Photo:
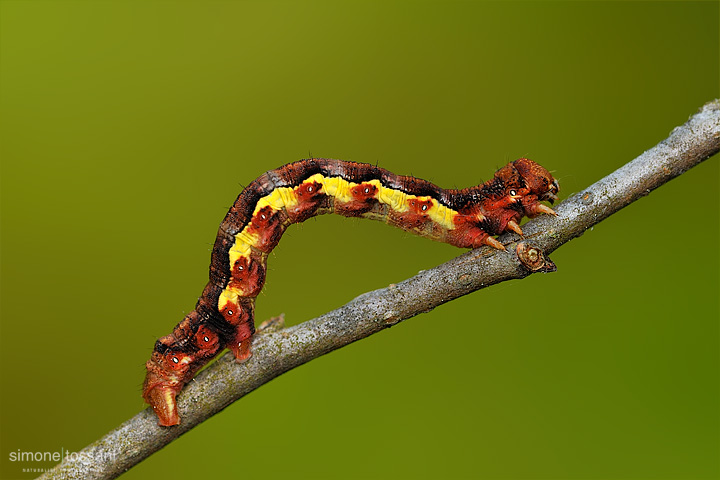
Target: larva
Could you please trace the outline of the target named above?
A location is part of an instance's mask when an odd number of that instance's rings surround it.
[[[522,235],[519,223],[523,216],[532,217],[542,213],[556,214],[540,201],[557,201],[558,183],[546,169],[529,159],[521,158],[508,164],[496,172],[493,178],[478,186],[458,190],[441,188],[427,181],[409,176],[400,176],[373,165],[338,160],[313,158],[289,164],[261,175],[243,190],[220,225],[212,253],[209,280],[193,311],[176,326],[171,334],[159,339],[146,366],[147,373],[143,387],[143,397],[153,408],[162,427],[180,423],[175,397],[196,372],[225,348],[231,350],[239,363],[249,359],[254,331],[254,303],[265,282],[267,258],[289,225],[326,213],[380,220],[410,232],[462,248],[476,248],[486,244],[498,249],[505,249],[493,236],[509,230]]]

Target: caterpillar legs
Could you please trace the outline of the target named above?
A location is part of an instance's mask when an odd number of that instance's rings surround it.
[[[234,355],[237,363],[243,363],[252,357],[252,352],[251,347],[252,337],[249,337],[228,347]]]

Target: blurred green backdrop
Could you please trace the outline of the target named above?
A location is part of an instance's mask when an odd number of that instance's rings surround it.
[[[412,174],[448,187],[478,184],[509,160],[528,155],[556,173],[564,197],[587,186],[657,143],[705,102],[718,96],[718,3],[471,2],[3,1],[0,5],[2,176],[2,365],[0,478],[32,478],[23,468],[48,468],[50,463],[9,461],[12,451],[77,451],[144,408],[140,394],[145,362],[156,338],[165,334],[192,308],[206,281],[210,250],[219,221],[242,187],[264,171],[310,155],[376,163],[399,174]],[[504,284],[465,297],[292,371],[251,394],[131,470],[124,478],[234,476],[249,478],[707,479],[719,477],[718,162],[715,157],[617,214],[553,254],[559,272]],[[291,229],[270,259],[267,287],[258,301],[258,322],[283,311],[292,325],[339,306],[363,292],[397,282],[462,252],[373,222],[323,217]],[[317,284],[297,283],[295,272],[321,263]]]

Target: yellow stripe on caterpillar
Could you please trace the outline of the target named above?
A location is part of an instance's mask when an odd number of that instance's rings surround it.
[[[231,267],[235,265],[236,261],[242,257],[249,257],[252,251],[251,245],[238,238],[244,231],[237,235],[235,242],[228,252],[229,260],[229,264]]]
[[[263,197],[258,201],[253,213],[253,217],[263,208],[269,206],[274,210],[281,210],[285,208],[291,208],[297,205],[297,199],[292,188],[284,187],[274,189],[269,195]]]
[[[237,292],[228,286],[221,293],[218,300],[218,307],[220,311],[229,303],[236,305],[238,304],[238,292]]]
[[[430,201],[431,207],[427,210],[427,214],[433,222],[438,224],[447,230],[451,230],[455,228],[455,225],[453,219],[457,212],[441,204],[433,198],[428,196],[424,196],[422,197],[417,197],[418,200],[425,201]]]
[[[350,194],[350,189],[358,184],[351,182],[349,182],[339,177],[325,177],[320,174],[315,174],[307,180],[315,181],[322,184],[322,189],[325,194],[333,197],[340,202],[348,202],[354,199]]]
[[[384,187],[379,180],[372,180],[368,183],[375,185],[378,189],[378,193],[377,197],[380,202],[386,204],[391,208],[398,213],[403,213],[409,210],[406,200],[410,197],[402,191]]]

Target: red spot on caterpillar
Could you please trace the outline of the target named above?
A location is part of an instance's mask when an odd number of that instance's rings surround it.
[[[374,197],[377,193],[377,189],[376,185],[368,183],[361,183],[361,184],[354,186],[350,188],[350,193],[353,198],[361,201],[365,201]]]
[[[219,348],[219,338],[218,334],[205,325],[200,325],[194,337],[194,345],[198,348],[199,352],[205,356],[205,354],[209,354],[214,355]]]
[[[242,323],[244,323],[253,318],[254,308],[253,300],[249,299],[245,300],[241,297],[238,302],[228,302],[220,311],[226,321],[230,324],[236,326]]]
[[[243,297],[256,297],[262,289],[265,281],[266,269],[263,258],[258,255],[251,255],[250,258],[242,256],[237,259],[234,264],[232,270],[232,277],[228,287],[242,292]]]
[[[315,215],[320,207],[329,207],[329,197],[322,192],[322,186],[319,182],[309,181],[301,184],[297,187],[294,190],[298,203],[293,207],[288,209],[288,216],[293,223],[299,223]]]
[[[421,234],[430,233],[427,232],[430,220],[428,213],[427,213],[434,203],[430,200],[422,200],[415,198],[407,199],[407,204],[409,208],[406,212],[399,213],[391,210],[388,215],[389,219],[388,223],[408,231],[417,232]]]
[[[253,246],[261,251],[269,253],[279,242],[285,230],[285,222],[288,216],[283,210],[274,210],[269,204],[258,211],[247,228],[248,234],[257,234],[257,241]]]
[[[313,181],[306,181],[298,185],[295,189],[295,194],[299,201],[304,202],[309,201],[318,197],[325,194],[321,191],[323,186],[319,182]]]
[[[369,212],[376,208],[379,204],[378,200],[374,198],[377,193],[377,186],[367,183],[361,183],[350,188],[349,192],[353,200],[346,202],[341,202],[336,200],[334,204],[334,211],[338,214],[349,217],[357,217]]]
[[[173,370],[180,371],[187,370],[189,366],[194,360],[192,356],[181,352],[174,352],[172,351],[165,354],[163,358],[164,364],[168,369]]]
[[[407,201],[409,207],[409,211],[415,214],[420,216],[427,217],[427,213],[433,205],[433,200],[423,200],[415,198]]]

